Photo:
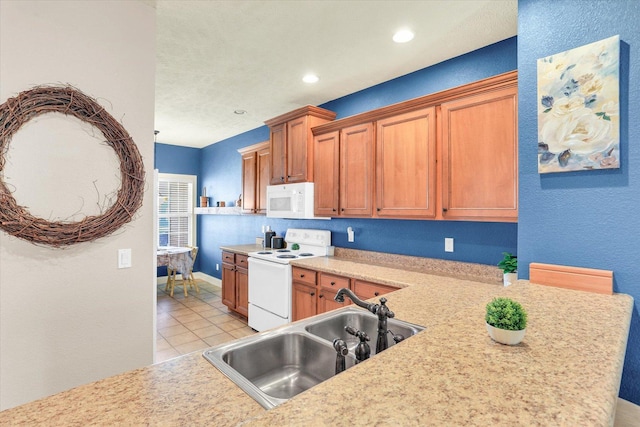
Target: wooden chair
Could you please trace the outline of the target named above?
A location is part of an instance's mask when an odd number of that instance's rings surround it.
[[[171,296],[173,296],[175,285],[182,285],[183,287],[185,297],[188,296],[187,284],[190,288],[195,288],[197,293],[199,294],[199,288],[193,274],[193,266],[195,262],[198,251],[198,247],[192,247],[189,255],[191,259],[190,267],[184,272],[177,268],[170,266],[172,265],[167,266],[167,271],[168,275],[167,279],[167,283],[165,287],[165,291],[169,290]],[[176,274],[182,274],[184,279],[176,282]]]

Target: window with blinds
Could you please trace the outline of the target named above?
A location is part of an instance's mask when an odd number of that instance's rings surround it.
[[[193,246],[194,226],[193,214],[195,181],[197,177],[190,175],[180,175],[158,174],[158,246]]]

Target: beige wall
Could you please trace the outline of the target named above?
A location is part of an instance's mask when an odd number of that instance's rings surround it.
[[[36,246],[0,231],[0,409],[8,408],[82,384],[152,363],[154,351],[155,285],[153,230],[153,132],[155,45],[155,10],[140,1],[39,1],[1,0],[0,5],[0,102],[35,85],[68,83],[97,99],[130,133],[144,158],[147,177],[144,203],[134,220],[109,237],[63,249]],[[30,122],[21,129],[11,142],[4,179],[16,186],[15,199],[36,215],[46,218],[75,218],[74,213],[95,214],[107,194],[119,188],[119,163],[112,150],[100,143],[101,137],[80,122],[55,113]],[[133,268],[117,269],[117,254],[119,248],[132,248]]]

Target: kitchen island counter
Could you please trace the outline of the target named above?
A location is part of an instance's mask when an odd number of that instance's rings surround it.
[[[404,288],[386,295],[389,307],[396,313],[396,318],[426,326],[423,332],[268,411],[264,409],[206,361],[198,352],[86,385],[0,413],[0,424],[35,423],[77,425],[120,423],[162,425],[373,425],[612,425],[614,416],[633,303],[632,297],[623,294],[603,295],[543,286],[521,281],[507,288],[498,285],[381,267],[377,270],[366,268],[369,273],[355,272],[353,262],[328,258],[315,258],[295,263],[312,269],[320,264],[334,272],[390,284]],[[525,341],[514,347],[494,343],[485,330],[484,307],[495,296],[509,296],[522,303],[530,314]]]

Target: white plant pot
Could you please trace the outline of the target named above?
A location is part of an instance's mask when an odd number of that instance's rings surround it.
[[[506,287],[517,282],[517,272],[512,272],[514,273],[504,273],[503,276],[503,283],[505,287]]]
[[[516,331],[501,329],[492,326],[486,323],[487,330],[491,338],[495,341],[502,344],[511,345],[515,345],[520,343],[523,339],[525,335],[526,328],[520,331]]]

